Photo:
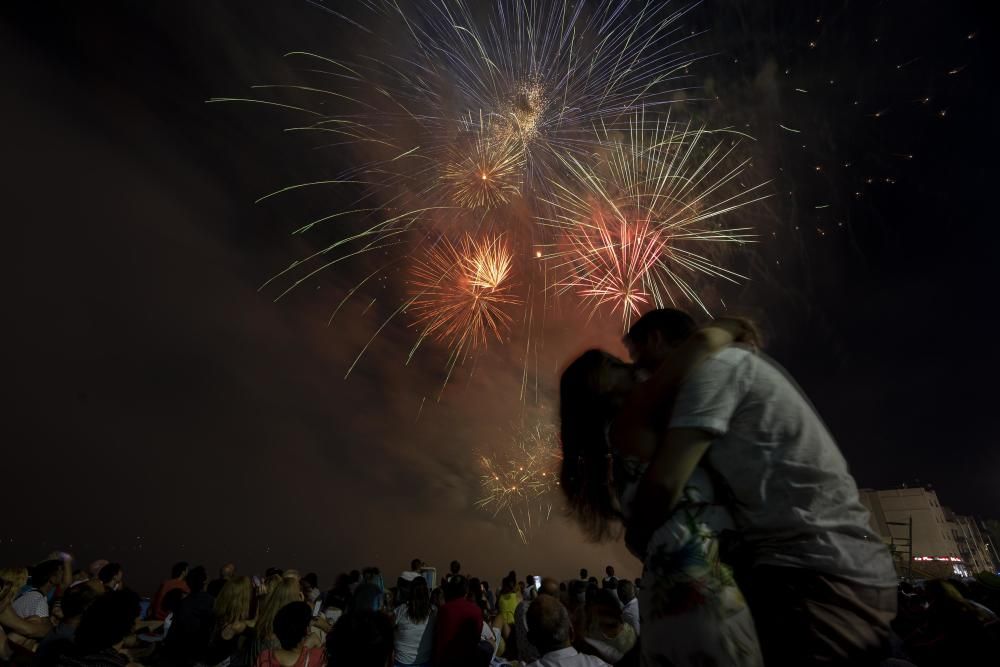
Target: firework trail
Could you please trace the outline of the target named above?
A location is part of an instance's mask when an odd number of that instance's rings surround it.
[[[744,135],[733,132],[710,132],[671,122],[669,116],[649,118],[641,112],[631,117],[627,131],[598,130],[598,139],[604,159],[586,163],[569,154],[562,161],[571,179],[553,182],[552,215],[539,221],[562,232],[551,255],[564,275],[555,287],[560,293],[571,292],[590,304],[593,314],[606,305],[620,317],[625,327],[645,308],[676,305],[682,297],[709,313],[691,281],[693,276],[717,278],[736,283],[745,277],[716,263],[711,257],[720,244],[745,244],[755,239],[750,228],[722,224],[723,215],[732,217],[738,209],[766,198],[765,182],[745,188],[740,179],[750,160],[739,158],[737,151]]]
[[[481,478],[481,489],[483,496],[476,502],[476,506],[494,517],[505,515],[523,543],[528,543],[531,529],[540,525],[552,515],[552,493],[558,485],[558,473],[561,456],[556,429],[548,424],[538,423],[532,426],[517,429],[512,436],[509,453],[504,455],[481,456],[482,473]]]

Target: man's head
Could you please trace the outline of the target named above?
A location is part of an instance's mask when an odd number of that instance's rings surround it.
[[[46,592],[60,584],[63,567],[63,563],[58,560],[48,560],[37,565],[32,571],[31,582],[34,587],[44,592]]]
[[[539,651],[543,655],[570,646],[572,639],[572,631],[569,613],[556,597],[548,595],[541,595],[533,601],[527,611],[526,620],[528,628],[528,639]]]
[[[581,568],[579,572],[579,578],[582,580],[587,580],[588,576],[588,570],[585,568]]]
[[[455,575],[448,580],[444,586],[444,592],[445,600],[449,602],[456,599],[465,598],[468,594],[468,581],[463,577],[459,575]]]
[[[606,576],[610,577],[614,577],[615,575],[615,570],[613,566],[609,565],[605,567]]]
[[[174,564],[171,569],[171,578],[176,579],[183,579],[187,575],[189,568],[189,563],[185,561],[181,561]]]
[[[626,604],[635,598],[635,587],[632,581],[622,580],[618,584],[617,591],[619,600],[622,604]]]
[[[411,559],[410,570],[414,572],[418,572],[423,566],[423,562],[420,558],[416,558],[412,560]]]
[[[186,582],[192,594],[199,592],[203,590],[208,579],[207,570],[202,566],[196,566],[190,570],[186,577]]]
[[[102,568],[98,574],[98,579],[108,588],[112,590],[118,590],[122,588],[123,574],[123,569],[120,563],[109,563]]]
[[[394,650],[394,629],[392,619],[378,612],[372,611],[353,611],[341,617],[327,636],[326,651],[329,665],[349,665],[353,667],[387,667],[392,664]]]
[[[550,577],[544,577],[541,582],[541,585],[538,591],[539,595],[547,595],[558,598],[560,590],[560,585],[558,581]]]
[[[220,577],[225,580],[231,580],[235,574],[236,570],[235,564],[231,563],[227,563],[220,568]]]
[[[659,367],[672,350],[676,348],[694,333],[697,327],[695,321],[684,311],[668,308],[649,311],[633,324],[623,340],[634,363],[641,368],[650,371]]]
[[[461,570],[461,565],[459,561],[453,560],[450,565],[450,573],[453,575],[458,575]]]

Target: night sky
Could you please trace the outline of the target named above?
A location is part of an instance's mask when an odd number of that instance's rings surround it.
[[[552,419],[558,367],[587,345],[615,346],[620,323],[596,318],[583,327],[568,308],[552,313],[538,360],[538,384],[523,403],[518,342],[494,346],[473,366],[459,368],[438,402],[444,358],[431,348],[404,367],[415,332],[403,322],[387,326],[347,380],[344,373],[399,297],[387,281],[327,327],[330,312],[358,276],[349,269],[329,271],[276,305],[258,286],[313,246],[290,233],[319,208],[338,204],[327,192],[254,206],[255,199],[284,185],[324,177],[335,158],[280,130],[292,124],[286,111],[204,102],[211,97],[245,96],[253,84],[292,81],[302,75],[281,55],[295,49],[340,56],[360,39],[342,20],[305,1],[205,2],[12,2],[0,9],[0,59],[5,73],[3,210],[8,245],[3,452],[7,505],[0,535],[0,560],[34,562],[54,548],[122,561],[136,586],[147,587],[181,557],[214,568],[232,559],[246,572],[275,564],[318,571],[328,584],[335,572],[375,562],[392,575],[416,555],[440,567],[459,557],[471,572],[497,578],[511,568],[568,577],[577,567],[639,569],[621,546],[586,546],[575,527],[556,515],[525,548],[505,524],[474,510],[479,474],[475,455],[522,420]],[[751,279],[736,287],[707,286],[716,303],[758,319],[768,338],[768,351],[794,375],[832,429],[861,487],[931,482],[946,506],[987,517],[1000,515],[1000,473],[993,378],[1000,370],[994,332],[996,135],[995,36],[976,2],[706,2],[689,13],[693,47],[711,56],[689,68],[703,100],[680,103],[677,111],[753,134],[754,177],[770,180],[773,196],[750,216],[761,241],[735,260]]]

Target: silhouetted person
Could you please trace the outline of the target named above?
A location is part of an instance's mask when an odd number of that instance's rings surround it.
[[[607,667],[607,663],[594,656],[580,654],[572,645],[573,633],[568,611],[554,596],[541,595],[530,606],[527,613],[528,637],[530,641],[543,656],[536,662],[531,664],[535,667]]]
[[[393,659],[394,633],[392,620],[384,614],[372,611],[359,611],[355,610],[343,615],[327,636],[326,647],[327,658],[331,667],[391,667]]]

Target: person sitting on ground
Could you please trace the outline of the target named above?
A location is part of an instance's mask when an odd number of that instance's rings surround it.
[[[542,595],[537,598],[528,609],[527,620],[529,631],[529,639],[542,655],[541,659],[531,664],[535,667],[608,667],[607,663],[597,657],[581,654],[572,646],[573,632],[568,611],[554,596]]]
[[[162,599],[161,606],[167,615],[163,621],[162,632],[164,637],[168,635],[174,619],[174,614],[181,602],[187,595],[182,589],[177,588],[168,592]]]
[[[618,579],[615,575],[615,570],[613,566],[609,565],[605,568],[606,575],[602,582],[602,587],[614,591],[617,595]]]
[[[138,595],[130,591],[111,591],[98,597],[83,614],[75,634],[75,650],[72,656],[64,656],[59,664],[68,667],[124,667],[130,664],[130,657],[122,650],[126,639],[130,634],[139,615],[140,607]]]
[[[479,606],[467,599],[468,585],[464,577],[458,575],[451,578],[445,585],[444,591],[446,602],[438,611],[433,651],[435,667],[466,667],[477,664],[479,642],[482,634],[483,616]]]
[[[429,663],[432,656],[435,627],[436,611],[431,607],[430,594],[426,581],[422,576],[412,580],[407,603],[398,606],[394,612],[395,624],[394,644],[396,665],[425,665]]]
[[[640,635],[640,621],[638,601],[633,583],[627,579],[623,579],[618,582],[617,591],[619,601],[622,605],[622,615],[624,622],[631,626],[637,637]]]
[[[0,569],[0,581],[8,582],[7,593],[8,599],[6,604],[0,604],[0,630],[7,632],[7,644],[23,645],[30,643],[29,634],[36,629],[36,624],[25,620],[19,617],[12,607],[13,601],[24,588],[29,579],[28,569],[24,567],[9,567]]]
[[[227,582],[234,578],[236,571],[236,566],[232,563],[225,563],[220,569],[218,578],[209,583],[206,590],[213,597],[217,597]]]
[[[286,605],[277,612],[274,619],[274,633],[279,643],[277,648],[265,650],[259,657],[256,663],[256,667],[321,667],[326,664],[326,657],[323,648],[310,642],[310,629],[312,618],[312,609],[306,602],[296,601]]]
[[[279,610],[292,602],[303,601],[299,580],[292,578],[283,578],[281,582],[273,586],[261,604],[254,628],[253,640],[250,644],[248,653],[249,657],[248,664],[254,664],[258,656],[266,650],[279,648],[280,644],[278,639],[274,632],[274,620]]]
[[[189,570],[189,564],[183,560],[174,564],[171,569],[171,575],[169,579],[163,581],[153,598],[150,608],[149,617],[154,620],[165,620],[168,614],[167,610],[163,609],[163,600],[165,595],[171,591],[177,589],[182,590],[184,594],[188,594],[190,590],[185,580]]]
[[[410,564],[410,569],[402,572],[397,579],[397,595],[399,604],[407,604],[409,593],[413,581],[417,578],[422,578],[420,571],[424,565],[421,559],[415,557]]]
[[[349,575],[345,573],[341,573],[337,578],[334,586],[324,597],[323,612],[323,616],[331,626],[337,621],[342,614],[348,610],[352,597],[350,589],[350,580]]]
[[[532,644],[528,636],[527,612],[530,607],[533,601],[522,601],[518,606],[515,613],[514,636],[514,644],[517,648],[518,658],[527,663],[537,660],[541,655],[537,647]],[[559,583],[554,579],[546,577],[542,580],[538,595],[549,595],[558,599],[559,593]]]
[[[484,597],[487,603],[488,607],[491,611],[496,611],[496,597],[494,593],[491,589],[488,581],[484,580],[483,579],[482,584],[484,592]]]
[[[379,569],[375,567],[366,567],[363,572],[363,582],[355,589],[353,597],[353,607],[359,609],[364,610],[381,611],[384,594],[381,575]]]
[[[31,578],[30,589],[14,599],[11,609],[24,623],[14,630],[27,637],[39,639],[45,637],[53,628],[49,602],[50,596],[62,580],[63,572],[63,563],[58,560],[49,560],[41,563],[33,569]]]
[[[515,619],[515,614],[517,606],[519,602],[515,590],[515,580],[512,580],[509,576],[503,580],[501,591],[497,601],[497,605],[498,611],[506,624],[513,626]]]
[[[314,615],[318,614],[319,609],[315,608],[317,604],[321,604],[320,600],[322,593],[319,588],[318,575],[311,571],[301,578],[300,583],[302,590],[305,603],[306,602],[314,607]]]
[[[208,576],[204,567],[198,566],[188,572],[186,581],[191,592],[179,602],[173,613],[173,621],[169,631],[164,640],[164,650],[167,655],[176,660],[195,662],[203,659],[208,648],[215,620],[213,609],[214,599],[204,590]]]
[[[105,591],[115,591],[123,589],[123,568],[121,564],[112,562],[105,565],[99,572],[97,577]]]
[[[0,577],[0,615],[7,609],[13,600],[15,591],[12,582]],[[0,624],[0,662],[4,663],[10,660],[13,656],[14,650],[11,642],[9,641],[2,624]]]
[[[392,620],[385,615],[377,612],[365,610],[355,610],[343,615],[327,636],[326,653],[329,664],[333,667],[389,667],[393,664],[394,642]]]
[[[608,589],[600,589],[586,605],[587,621],[586,631],[579,644],[581,651],[597,655],[606,662],[613,665],[619,663],[635,646],[637,639],[635,632],[632,627],[623,621],[622,609],[616,595]]]
[[[233,657],[241,654],[245,642],[251,640],[253,623],[249,619],[252,588],[250,578],[243,576],[233,578],[226,582],[215,599],[213,610],[215,621],[207,656],[207,664],[214,665],[224,662],[227,658],[232,662]]]
[[[36,652],[35,667],[53,667],[59,664],[63,656],[72,655],[75,649],[75,636],[84,614],[100,595],[91,588],[86,586],[77,586],[70,589],[65,593],[60,601],[63,616],[59,624],[40,642]]]

